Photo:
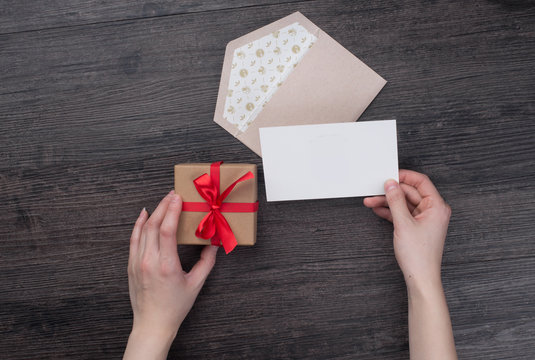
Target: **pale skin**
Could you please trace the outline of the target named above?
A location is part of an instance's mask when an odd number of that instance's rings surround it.
[[[124,355],[124,359],[165,359],[181,324],[193,305],[195,300],[216,260],[217,247],[209,245],[203,249],[199,260],[189,273],[183,272],[177,250],[176,233],[182,206],[182,199],[172,191],[161,202],[149,218],[147,211],[143,208],[136,222],[131,236],[128,268],[129,290],[134,316],[133,326]]]
[[[385,184],[386,196],[377,196],[364,199],[364,205],[372,209],[377,216],[394,223],[394,250],[397,261],[404,275],[408,293],[409,337],[410,358],[414,360],[425,359],[457,359],[450,317],[441,280],[441,264],[443,251],[451,210],[427,176],[413,171],[399,170],[399,184],[394,180],[388,180]]]
[[[457,359],[450,318],[441,280],[441,263],[444,244],[451,211],[427,176],[409,170],[399,170],[400,184],[391,179],[385,182],[386,196],[377,196],[364,199],[364,205],[372,209],[378,216],[394,223],[394,253],[405,278],[409,302],[409,342],[411,359]],[[131,236],[128,270],[130,297],[134,315],[133,327],[123,359],[165,359],[179,328],[194,302],[207,277],[214,266],[218,247],[205,246],[197,263],[188,274],[182,270],[176,246],[176,233],[182,205],[180,196],[170,192],[160,203],[151,216],[143,209],[138,217]]]

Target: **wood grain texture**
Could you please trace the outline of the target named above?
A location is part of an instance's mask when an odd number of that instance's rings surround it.
[[[0,11],[0,33],[11,33],[82,25],[127,20],[133,20],[172,15],[178,15],[247,7],[252,7],[273,4],[286,4],[299,1],[303,2],[311,0],[265,0],[261,1],[247,0],[206,1],[184,0],[179,1],[163,0],[146,1],[142,0],[120,1],[76,0],[61,0],[42,2],[11,0],[2,0]]]
[[[460,1],[359,2],[335,0],[290,3],[206,2],[156,2],[163,10],[143,15],[143,7],[153,4],[141,1],[119,2],[107,6],[95,1],[71,3],[69,11],[83,15],[70,17],[62,1],[44,10],[40,2],[3,2],[0,26],[0,294],[0,351],[10,359],[45,358],[119,358],[124,348],[131,324],[126,271],[129,234],[135,217],[144,205],[151,209],[173,185],[173,164],[185,162],[250,162],[259,165],[259,202],[257,246],[239,249],[229,257],[219,253],[217,263],[171,350],[170,359],[403,359],[408,358],[406,294],[392,251],[392,225],[378,219],[355,198],[266,204],[261,159],[212,121],[225,46],[229,41],[298,9],[390,82],[358,121],[397,118],[400,166],[428,173],[454,211],[444,255],[443,277],[461,359],[532,359],[535,322],[535,224],[534,107],[535,7],[531,2],[493,1],[472,3]],[[181,245],[179,249],[184,266],[192,267],[201,249]]]

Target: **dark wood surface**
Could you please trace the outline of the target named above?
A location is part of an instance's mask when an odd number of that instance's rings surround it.
[[[238,0],[226,2],[194,1],[33,1],[5,0],[0,2],[0,355],[5,359],[54,358],[120,359],[132,324],[126,273],[129,233],[141,207],[152,209],[173,185],[173,164],[185,162],[251,162],[259,165],[259,193],[258,242],[254,248],[240,248],[227,257],[221,251],[214,269],[172,347],[169,359],[408,359],[407,302],[403,280],[392,252],[392,225],[377,218],[356,198],[266,204],[261,159],[212,121],[226,42],[299,10],[389,81],[359,121],[397,118],[400,166],[429,174],[454,212],[444,254],[443,276],[458,352],[462,359],[535,359],[535,70],[535,4],[530,1],[266,1]],[[199,247],[179,247],[184,266],[190,267],[198,257]]]

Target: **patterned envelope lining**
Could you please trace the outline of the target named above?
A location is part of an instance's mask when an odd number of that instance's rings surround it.
[[[317,38],[296,22],[239,48],[234,51],[228,88],[224,111],[224,118],[229,122],[236,125],[239,131],[245,131],[254,120],[282,83],[289,75],[316,40]]]

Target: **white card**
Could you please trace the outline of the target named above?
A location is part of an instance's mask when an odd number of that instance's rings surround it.
[[[397,136],[395,120],[377,121],[273,127],[259,129],[263,162],[267,201],[275,201],[332,198],[377,195],[384,194],[384,182],[390,178],[398,180]]]

